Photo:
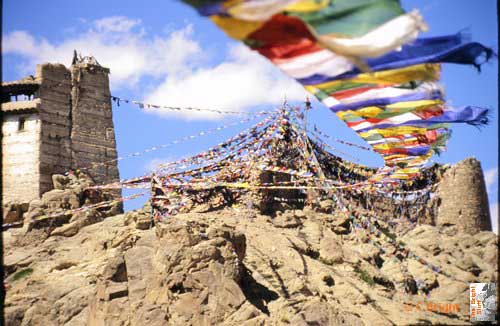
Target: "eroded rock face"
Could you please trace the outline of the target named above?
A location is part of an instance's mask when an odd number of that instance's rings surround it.
[[[403,252],[392,247],[380,237],[351,227],[347,219],[309,210],[284,212],[281,218],[274,219],[249,210],[228,209],[215,212],[181,214],[151,228],[137,227],[135,220],[120,215],[109,217],[93,224],[83,223],[76,234],[69,229],[60,229],[38,242],[25,242],[19,247],[19,239],[27,236],[22,229],[11,229],[4,234],[4,267],[7,274],[7,294],[5,310],[7,325],[307,325],[374,325],[432,323],[447,324],[468,323],[468,282],[492,282],[496,275],[497,238],[492,232],[482,232],[472,235],[461,233],[448,234],[437,227],[422,225],[398,238],[415,254],[442,268],[451,277],[433,271],[415,259],[405,258]],[[458,310],[451,313],[415,309],[423,303],[456,304]],[[136,212],[136,216],[147,216],[147,210]],[[76,216],[69,225],[85,218]]]
[[[44,325],[75,324],[106,325],[133,325],[198,324],[214,325],[222,323],[226,318],[242,308],[248,316],[257,316],[261,313],[249,304],[240,286],[244,269],[242,261],[245,256],[245,236],[226,225],[213,225],[208,228],[204,225],[179,219],[172,219],[154,229],[143,231],[123,225],[123,216],[117,216],[96,225],[89,226],[77,235],[59,234],[48,239],[42,246],[23,253],[13,249],[6,262],[11,276],[7,314],[12,325],[30,325],[40,319]],[[23,278],[14,280],[16,273],[22,272],[29,265],[32,272]],[[53,305],[60,302],[63,306]]]

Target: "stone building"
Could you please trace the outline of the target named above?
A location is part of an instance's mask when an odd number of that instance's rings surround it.
[[[69,69],[61,64],[46,63],[37,65],[36,74],[16,81],[2,83],[1,101],[2,125],[2,203],[12,202],[21,203],[36,199],[52,188],[52,174],[60,174],[79,168],[91,168],[86,170],[98,185],[120,180],[116,161],[117,155],[108,77],[109,69],[102,67],[92,58],[76,59]]]
[[[448,168],[445,172],[437,191],[438,205],[436,220],[436,224],[440,226],[456,226],[459,231],[473,234],[483,231],[492,231],[488,201],[488,195],[486,189],[483,172],[480,162],[473,158],[468,158]]]

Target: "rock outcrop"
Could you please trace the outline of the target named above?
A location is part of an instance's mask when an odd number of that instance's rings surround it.
[[[122,210],[122,204],[118,202],[100,207],[78,210],[83,207],[89,207],[96,204],[111,201],[116,197],[114,193],[89,188],[94,185],[94,181],[86,174],[80,171],[67,175],[53,175],[52,178],[54,189],[47,192],[42,195],[41,199],[32,200],[28,205],[27,211],[23,216],[24,222],[24,226],[28,231],[34,229],[44,229],[50,234],[54,235],[73,236],[83,227],[97,222],[108,216],[118,215]]]
[[[436,273],[415,259],[409,258],[366,230],[352,228],[349,219],[308,209],[284,212],[273,218],[242,208],[226,208],[215,212],[181,214],[155,226],[141,222],[148,213],[142,211],[109,217],[94,224],[82,226],[77,233],[53,232],[43,240],[30,242],[24,239],[37,230],[11,229],[4,233],[4,245],[7,292],[5,315],[7,325],[311,325],[398,325],[424,323],[467,324],[469,316],[468,282],[491,282],[496,280],[498,244],[496,234],[484,231],[473,235],[460,232],[451,234],[435,226],[421,225],[397,239],[410,251],[442,269],[445,273]]]

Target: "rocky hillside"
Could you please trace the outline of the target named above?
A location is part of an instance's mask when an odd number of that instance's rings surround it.
[[[486,232],[470,235],[427,225],[419,226],[398,239],[413,253],[442,268],[450,277],[432,271],[415,259],[406,257],[383,240],[363,229],[351,228],[349,219],[308,209],[279,213],[274,219],[243,207],[233,207],[216,211],[181,214],[150,228],[150,219],[145,210],[103,218],[87,217],[92,211],[83,214],[77,221],[56,228],[10,229],[4,233],[4,262],[7,291],[5,313],[6,325],[312,325],[469,324],[468,283],[473,281],[486,282],[494,280],[497,272],[497,240],[494,233]]]

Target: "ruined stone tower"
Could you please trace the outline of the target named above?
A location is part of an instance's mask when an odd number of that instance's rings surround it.
[[[107,163],[87,170],[98,185],[120,180],[116,162],[117,154],[112,115],[112,110],[108,77],[109,69],[102,67],[92,58],[75,61],[69,69],[61,64],[44,63],[37,66],[36,75],[16,81],[2,83],[2,176],[3,180],[2,191],[2,202],[26,202],[38,198],[47,191],[52,189],[51,175],[64,173],[72,169],[91,167],[93,163]]]
[[[455,225],[459,231],[474,234],[481,231],[491,231],[491,225],[488,201],[483,172],[479,161],[473,158],[468,158],[452,166],[445,172],[441,183],[438,188],[438,192],[439,204],[436,219],[436,224],[442,226],[451,225]]]

